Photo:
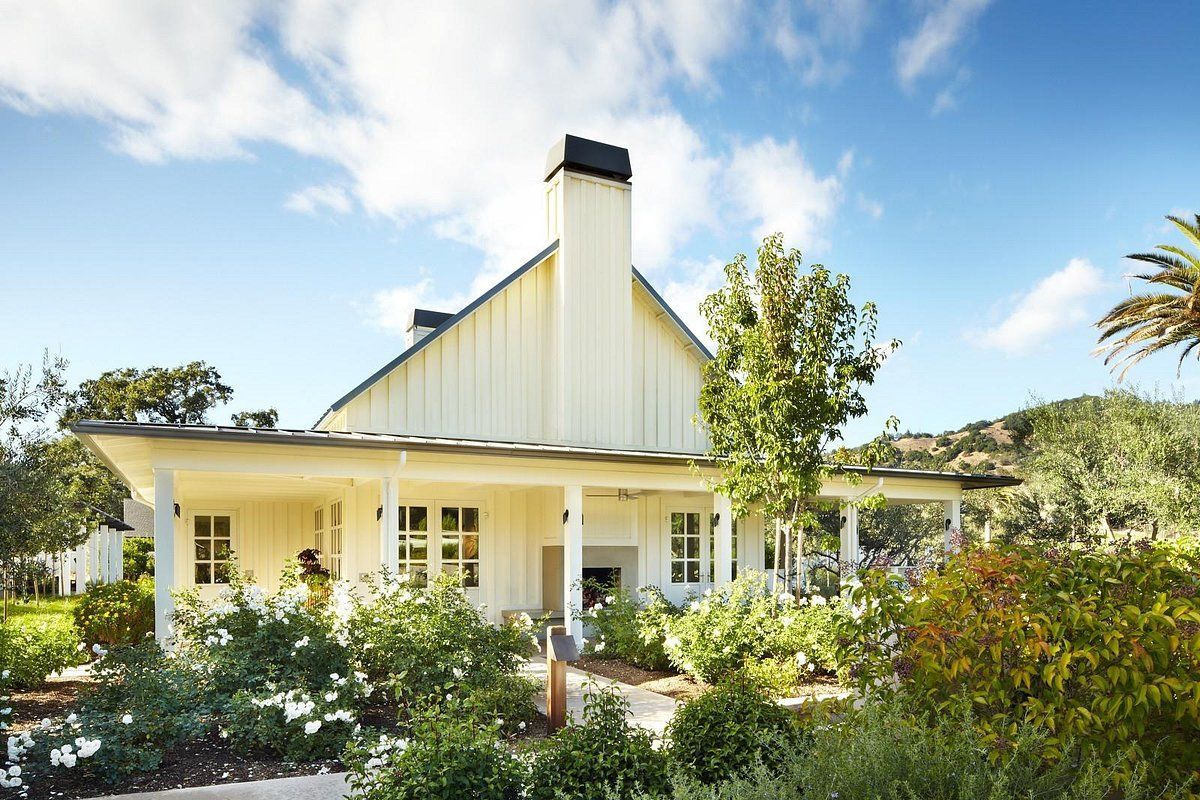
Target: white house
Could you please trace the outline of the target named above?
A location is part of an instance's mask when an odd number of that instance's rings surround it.
[[[632,173],[627,150],[567,135],[550,152],[545,172],[545,247],[457,314],[415,311],[407,349],[336,401],[310,431],[81,421],[72,430],[154,510],[158,635],[166,635],[172,588],[193,585],[214,592],[233,557],[265,587],[275,587],[285,559],[310,546],[322,550],[334,575],[361,581],[377,570],[462,573],[469,592],[498,620],[506,609],[561,610],[578,636],[579,579],[591,574],[616,577],[627,588],[655,584],[676,600],[726,579],[739,568],[763,568],[763,532],[760,518],[732,521],[728,502],[707,486],[706,436],[693,423],[707,350],[631,263]],[[956,525],[963,490],[1013,483],[1008,477],[877,469],[857,487],[837,479],[824,486],[823,497],[853,499],[865,492],[881,492],[892,502],[944,502],[948,527]],[[846,513],[843,549],[856,548],[856,514]]]

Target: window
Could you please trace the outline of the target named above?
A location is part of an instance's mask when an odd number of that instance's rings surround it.
[[[479,507],[465,507],[443,506],[441,510],[441,568],[443,573],[461,575],[463,587],[479,587]]]
[[[701,576],[701,537],[700,522],[701,516],[699,512],[671,512],[670,548],[671,568],[671,584],[699,584]]]
[[[736,579],[738,570],[738,542],[741,520],[735,520],[731,532],[731,572],[730,579]],[[715,571],[715,543],[716,539],[715,532],[717,526],[714,514],[710,521],[710,531],[714,532],[710,537],[708,580],[712,583],[712,576]]]
[[[229,582],[230,561],[232,557],[231,540],[231,519],[230,515],[208,514],[197,514],[193,518],[194,552],[194,580],[197,585],[225,584]]]
[[[398,510],[399,572],[410,574],[418,585],[426,585],[428,578],[428,506],[401,505]]]
[[[330,572],[330,578],[334,580],[340,579],[341,575],[343,546],[342,503],[339,499],[329,505],[329,552],[327,566]]]
[[[320,506],[314,510],[314,530],[313,547],[318,553],[323,565],[326,559],[325,543],[324,508]]]

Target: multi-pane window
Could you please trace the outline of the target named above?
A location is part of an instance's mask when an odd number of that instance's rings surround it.
[[[325,540],[326,535],[324,522],[325,518],[323,507],[319,507],[314,510],[314,528],[313,547],[318,553],[323,563],[326,559]]]
[[[194,554],[194,577],[196,585],[224,584],[229,582],[230,561],[232,557],[231,538],[231,517],[227,515],[211,514],[198,514],[193,517]]]
[[[699,584],[701,577],[701,516],[699,512],[671,512],[670,548],[671,584]]]
[[[398,537],[399,557],[399,570],[403,573],[409,573],[418,585],[425,585],[428,578],[428,506],[402,505],[399,508],[399,533]]]
[[[740,520],[735,520],[731,532],[731,572],[730,579],[736,579],[738,567],[738,545]],[[708,578],[711,583],[715,570],[716,557],[715,548],[716,537],[715,533],[710,538]],[[711,522],[710,530],[715,531],[717,526],[715,515]]]
[[[329,505],[329,550],[327,566],[330,572],[330,577],[335,580],[340,579],[342,567],[343,537],[342,502],[338,500]]]
[[[449,574],[461,574],[464,587],[479,587],[479,521],[480,513],[478,507],[456,506],[442,506],[441,511],[441,544],[440,551],[442,572]]]

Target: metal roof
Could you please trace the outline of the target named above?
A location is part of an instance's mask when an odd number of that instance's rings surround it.
[[[263,428],[92,420],[81,420],[70,427],[74,433],[88,435],[141,436],[174,439],[324,446],[364,447],[464,454],[564,458],[613,461],[714,466],[714,460],[705,454],[605,448],[559,444],[483,440],[382,433]],[[885,467],[867,468],[850,466],[843,470],[878,477],[918,478],[958,482],[966,489],[1014,486],[1022,480],[1010,476],[926,471]]]
[[[99,517],[101,524],[105,525],[111,529],[117,531],[126,532],[136,530],[133,526],[122,520],[94,506],[89,504],[85,506],[89,511]]]

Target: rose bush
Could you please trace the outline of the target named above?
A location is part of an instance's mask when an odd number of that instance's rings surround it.
[[[98,643],[107,647],[125,646],[142,642],[154,629],[154,585],[152,579],[116,581],[108,584],[97,584],[89,587],[72,611],[76,627],[85,643]]]
[[[996,758],[1003,754],[1021,725],[1030,724],[1048,731],[1040,746],[1047,761],[1062,759],[1072,743],[1094,749],[1102,756],[1123,758],[1129,775],[1137,762],[1151,764],[1159,776],[1179,779],[1200,767],[1200,627],[1200,570],[1194,557],[1186,567],[1164,550],[1147,546],[1100,552],[1006,546],[962,552],[952,558],[942,572],[929,574],[909,588],[884,573],[866,573],[852,595],[856,619],[843,626],[842,649],[862,692],[902,695],[913,708],[933,714],[945,713],[965,699],[973,706],[982,740]]]
[[[667,620],[678,615],[679,611],[656,587],[644,587],[640,593],[644,599],[640,601],[631,593],[623,589],[611,590],[602,596],[602,601],[585,610],[583,615],[591,630],[591,636],[585,646],[585,653],[596,657],[618,659],[647,670],[665,670],[672,665],[663,645]]]

